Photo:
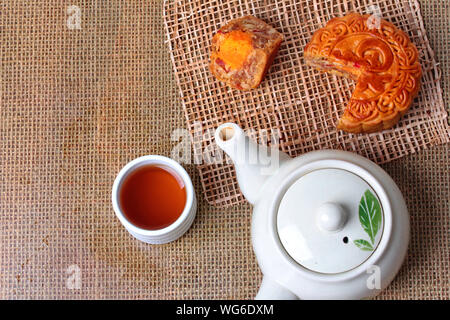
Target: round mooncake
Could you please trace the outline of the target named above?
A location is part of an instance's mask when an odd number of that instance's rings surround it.
[[[356,87],[344,112],[337,125],[338,129],[353,133],[368,133],[390,128],[396,124],[400,118],[409,108],[413,99],[419,91],[421,75],[418,52],[406,34],[391,23],[371,15],[361,15],[357,13],[352,13],[343,17],[335,18],[329,21],[325,27],[316,31],[304,51],[304,57],[308,64],[321,70],[350,78],[356,80]]]

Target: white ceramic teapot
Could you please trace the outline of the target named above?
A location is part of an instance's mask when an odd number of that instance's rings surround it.
[[[374,163],[365,158],[350,152],[331,150],[311,152],[293,159],[274,148],[269,149],[250,140],[237,124],[227,123],[220,126],[215,133],[216,142],[231,158],[235,164],[238,182],[244,196],[254,207],[252,221],[252,240],[255,253],[264,277],[256,299],[361,299],[376,295],[393,280],[405,257],[409,240],[409,215],[401,192],[387,173]]]

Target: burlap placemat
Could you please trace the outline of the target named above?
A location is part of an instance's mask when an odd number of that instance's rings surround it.
[[[161,1],[59,1],[2,0],[0,4],[1,99],[0,104],[0,298],[48,298],[133,298],[145,299],[166,298],[252,298],[256,293],[261,277],[250,244],[251,207],[246,204],[221,209],[209,206],[203,196],[200,177],[192,164],[185,167],[193,178],[199,201],[198,214],[193,226],[181,239],[166,246],[148,246],[132,239],[116,219],[111,207],[110,192],[113,180],[121,167],[133,158],[146,154],[170,155],[177,142],[171,139],[174,129],[185,128],[185,121],[165,39]],[[399,186],[405,196],[411,214],[412,237],[407,261],[394,281],[381,295],[381,299],[424,299],[449,298],[449,144],[422,151],[383,165]],[[446,107],[449,101],[449,4],[436,0],[421,2],[424,24],[443,76],[441,81]],[[77,6],[82,16],[79,30],[69,18],[76,11],[67,11],[70,6]],[[72,280],[79,274],[80,284]]]
[[[193,137],[198,133],[200,124],[202,132],[207,132],[226,122],[237,122],[245,129],[253,129],[255,139],[260,140],[263,133],[270,136],[276,133],[280,137],[279,148],[294,157],[309,151],[327,148],[354,151],[379,163],[391,161],[429,145],[448,142],[450,134],[439,81],[439,73],[433,52],[428,42],[418,4],[416,0],[316,1],[281,0],[277,1],[233,1],[198,0],[194,1],[166,1],[164,17],[177,81],[180,88],[183,105],[189,128]],[[406,32],[419,50],[420,60],[423,70],[422,86],[420,94],[408,112],[394,128],[380,133],[357,135],[337,131],[335,127],[354,88],[354,82],[343,78],[323,74],[306,65],[303,58],[303,50],[314,32],[325,25],[331,18],[344,15],[352,11],[381,16]],[[265,81],[256,89],[246,93],[231,89],[214,79],[209,69],[211,38],[217,30],[229,20],[249,14],[265,20],[283,34],[285,39]],[[232,164],[209,164],[205,158],[198,166],[206,198],[212,205],[225,206],[243,201]],[[201,150],[213,149],[213,137],[204,135]]]

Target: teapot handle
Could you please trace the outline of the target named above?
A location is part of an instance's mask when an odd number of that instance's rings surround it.
[[[264,276],[262,281],[257,296],[256,294],[255,300],[298,300],[299,298],[293,293],[289,290],[280,285],[275,281],[271,279],[266,276]]]

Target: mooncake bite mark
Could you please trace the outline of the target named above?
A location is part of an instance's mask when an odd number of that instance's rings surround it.
[[[393,127],[406,112],[409,108],[420,87],[421,69],[417,50],[405,33],[397,28],[391,23],[381,19],[377,21],[370,15],[361,15],[357,13],[352,13],[343,17],[335,18],[329,21],[325,27],[316,31],[304,51],[306,63],[320,70],[356,80],[356,87],[344,112],[337,125],[338,129],[353,133],[367,133],[379,131]]]
[[[210,70],[217,79],[226,83],[232,87],[241,90],[249,90],[255,88],[260,84],[276,55],[283,38],[283,36],[272,27],[263,21],[252,16],[247,16],[232,20],[217,31],[212,40],[210,64]]]

